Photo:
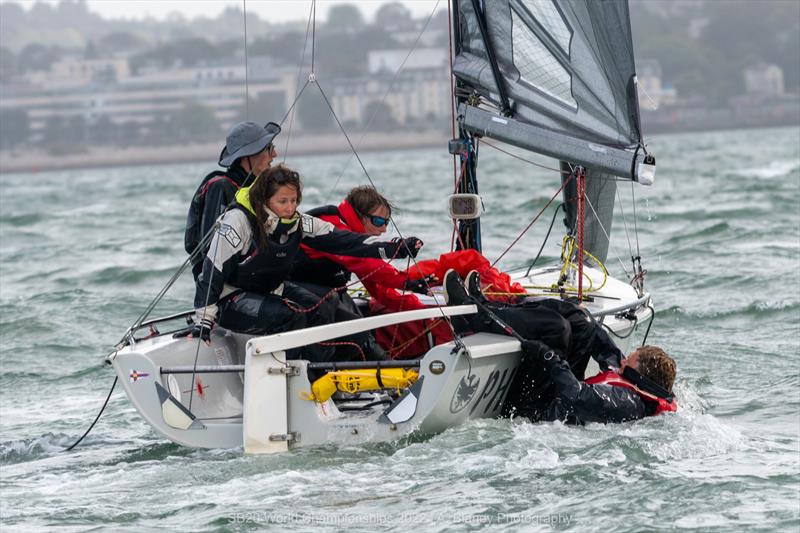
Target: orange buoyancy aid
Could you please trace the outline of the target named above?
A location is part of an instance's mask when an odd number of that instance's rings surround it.
[[[654,414],[657,415],[666,411],[677,411],[677,403],[674,397],[669,400],[643,390],[624,378],[616,372],[610,370],[605,372],[600,373],[585,380],[585,383],[591,385],[603,384],[625,388],[634,391],[640,396],[643,401],[656,404],[656,410]]]

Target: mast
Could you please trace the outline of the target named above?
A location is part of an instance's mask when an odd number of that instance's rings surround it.
[[[478,140],[471,132],[464,128],[462,118],[458,111],[462,105],[467,105],[469,90],[462,81],[455,77],[453,96],[454,102],[454,109],[457,114],[454,118],[456,125],[457,137],[451,141],[449,147],[450,153],[458,158],[456,194],[479,194],[477,174],[478,150]],[[469,249],[482,251],[480,217],[469,219],[460,219],[457,223],[457,231],[456,250]],[[459,23],[460,15],[460,8],[458,0],[453,0],[452,5],[452,18],[450,22],[453,37],[451,53],[453,62],[461,50],[461,35]],[[477,6],[477,0],[473,0],[473,6]]]

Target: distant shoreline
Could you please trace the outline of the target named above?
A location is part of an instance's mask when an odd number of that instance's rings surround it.
[[[216,161],[224,144],[224,135],[219,142],[153,147],[140,146],[127,148],[117,147],[89,148],[84,152],[71,155],[54,155],[40,150],[10,150],[0,152],[0,174],[21,173],[32,173],[55,170],[154,165]],[[359,152],[439,147],[445,150],[451,135],[448,131],[437,130],[390,132],[369,132],[357,148]],[[348,152],[350,148],[342,134],[324,134],[320,135],[292,135],[288,151],[293,155],[318,155]],[[360,134],[351,139],[354,144],[360,139]],[[277,142],[278,150],[282,151],[283,143]]]
[[[39,150],[12,150],[0,151],[0,174],[33,173],[56,170],[67,170],[97,168],[215,162],[224,142],[222,138],[219,143],[206,143],[153,147],[107,147],[95,149],[88,149],[84,152],[72,155],[55,155]],[[380,151],[441,147],[445,151],[451,132],[438,129],[412,132],[369,132],[357,148],[359,152]],[[289,151],[292,155],[320,155],[340,153],[347,153],[351,150],[342,134],[325,134],[309,135],[292,135]],[[659,124],[645,125],[644,130],[650,135],[665,135],[790,127],[800,127],[800,124],[782,122],[775,124],[742,124],[735,127],[723,127],[675,129]],[[360,133],[358,137],[351,139],[355,144],[360,138]],[[277,143],[280,151],[282,143]]]

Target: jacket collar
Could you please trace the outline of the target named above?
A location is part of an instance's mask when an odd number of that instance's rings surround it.
[[[236,202],[244,209],[254,217],[256,216],[255,210],[250,201],[249,193],[250,191],[250,186],[239,189],[236,194]],[[271,235],[278,226],[281,221],[284,220],[284,223],[289,223],[287,219],[281,219],[278,215],[265,206],[264,209],[267,214],[267,220],[265,224],[265,230],[267,235]],[[297,210],[295,218],[291,220],[293,224],[285,233],[291,233],[299,227],[299,221],[303,215]]]
[[[359,233],[366,233],[365,227],[360,217],[352,206],[345,199],[337,206],[341,217],[349,228],[353,231]]]
[[[234,181],[241,187],[247,179],[249,174],[243,169],[239,163],[238,163],[233,166],[227,169],[226,175]],[[252,178],[250,181],[252,182]]]

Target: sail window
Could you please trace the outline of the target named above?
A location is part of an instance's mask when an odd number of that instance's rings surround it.
[[[551,0],[520,0],[520,2],[533,16],[537,20],[559,45],[565,54],[569,55],[569,45],[572,32],[569,29],[554,4]]]
[[[572,95],[571,84],[571,76],[567,71],[514,10],[511,10],[512,16],[512,30],[513,60],[514,64],[519,71],[523,81],[576,110],[577,103]],[[553,25],[562,29],[552,35],[560,47],[563,41],[568,51],[570,32],[557,12],[551,2],[540,1],[536,2],[526,2],[526,6],[550,5],[559,22],[549,21],[539,20],[550,31],[548,25]],[[538,18],[538,12],[533,11]],[[548,11],[544,9],[539,11]]]

